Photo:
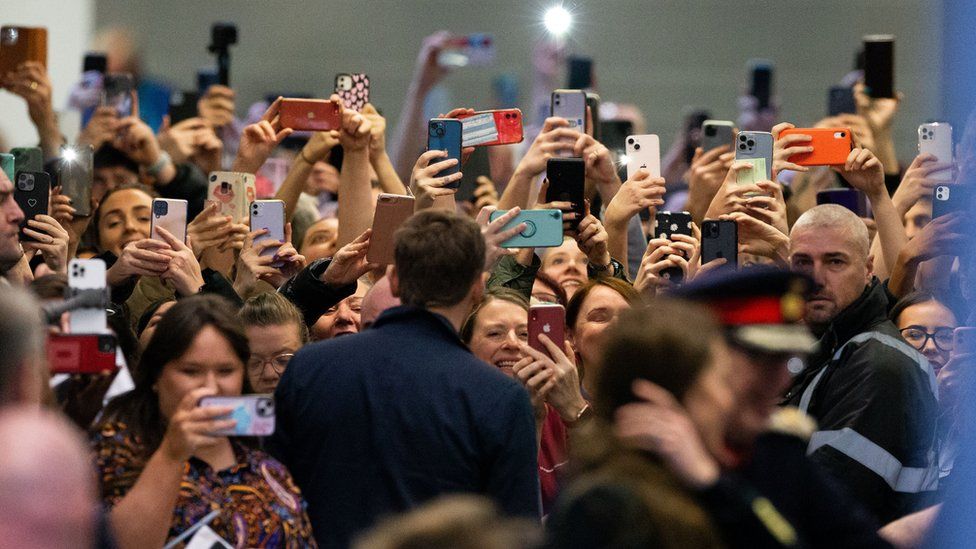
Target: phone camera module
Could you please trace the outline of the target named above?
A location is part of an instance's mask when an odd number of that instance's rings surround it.
[[[633,145],[635,142],[636,141],[632,138],[629,138],[627,141],[628,144]]]
[[[210,177],[210,181],[213,182],[217,180],[217,176],[213,174]]]
[[[749,138],[745,135],[739,135],[738,137],[739,141],[744,142]]]
[[[256,403],[255,407],[258,417],[269,417],[274,415],[274,403],[272,399],[259,399]]]
[[[18,180],[18,188],[23,191],[32,191],[35,187],[35,178],[33,174],[25,173],[21,174]]]
[[[6,28],[3,33],[1,38],[0,36],[0,43],[7,46],[16,44],[19,38],[19,33],[18,29],[14,28]]]
[[[635,150],[639,150],[641,149],[641,145],[638,143],[633,145],[634,149]]]
[[[755,146],[755,142],[751,139],[747,141],[747,146],[751,148]]]
[[[168,203],[161,201],[153,203],[153,214],[158,217],[165,216],[168,212]]]

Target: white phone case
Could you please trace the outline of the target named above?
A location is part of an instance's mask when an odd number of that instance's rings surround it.
[[[100,259],[73,259],[69,262],[68,271],[69,298],[82,290],[92,290],[107,291],[106,284],[106,266],[104,261]],[[69,333],[78,334],[97,334],[108,333],[106,315],[106,310],[102,307],[75,309],[69,313]]]
[[[943,164],[951,163],[953,159],[953,146],[952,125],[944,123],[931,123],[923,124],[918,127],[918,148],[919,154],[930,154],[936,157],[938,163]],[[952,181],[953,177],[952,170],[943,170],[931,174],[931,180],[938,182],[946,183]]]
[[[644,135],[631,135],[626,138],[625,144],[626,154],[628,158],[627,165],[627,175],[628,179],[632,179],[635,173],[640,169],[647,169],[652,177],[660,177],[661,172],[660,167],[660,146],[659,137],[654,134],[646,134]]]
[[[246,215],[248,206],[256,197],[255,178],[253,174],[248,173],[218,171],[209,173],[208,200],[218,203],[220,207],[219,214],[232,216],[235,222]]]
[[[164,228],[178,240],[184,243],[186,242],[187,212],[187,201],[180,199],[165,199],[157,198],[152,201],[150,238],[166,242],[156,230],[160,227]]]
[[[250,207],[250,227],[252,231],[263,229],[268,229],[269,233],[258,236],[255,240],[255,244],[265,240],[284,241],[285,237],[284,229],[285,221],[285,206],[282,200],[255,200]],[[261,256],[273,256],[281,246],[267,248],[262,252]]]
[[[586,98],[585,93],[581,90],[572,90],[560,89],[552,92],[551,101],[551,116],[563,118],[570,122],[570,127],[581,132],[585,132],[586,110]]]

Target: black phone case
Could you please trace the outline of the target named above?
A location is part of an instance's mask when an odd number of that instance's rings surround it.
[[[574,231],[585,214],[585,164],[582,158],[552,158],[548,160],[546,174],[549,184],[546,195],[546,202],[550,203],[555,201],[570,202],[574,211],[577,215],[575,220],[569,224]]]
[[[15,184],[14,199],[25,215],[19,226],[21,232],[20,241],[34,241],[37,240],[24,234],[23,230],[27,225],[28,221],[40,214],[47,214],[50,189],[50,176],[44,172],[18,172]],[[33,187],[28,189],[24,187],[29,179],[33,179]]]
[[[972,211],[974,194],[972,189],[963,185],[938,185],[933,189],[932,200],[932,218],[935,219],[939,217],[959,212],[968,212]]]
[[[176,91],[171,94],[168,112],[170,119],[170,124],[174,125],[185,120],[198,116],[198,111],[197,104],[200,96],[196,91]]]
[[[894,98],[894,40],[890,39],[869,39],[864,41],[864,76],[865,90],[871,98]]]
[[[856,114],[856,105],[852,88],[844,86],[836,86],[829,89],[828,100],[828,116],[836,116],[842,114]]]
[[[692,217],[690,213],[686,212],[671,212],[665,211],[656,213],[655,238],[666,238],[670,239],[670,235],[675,234],[682,234],[688,236],[693,236],[692,225]],[[675,283],[681,283],[683,280],[683,273],[679,267],[670,267],[665,269],[661,272],[661,276]]]
[[[737,225],[734,221],[726,220],[705,220],[702,226],[701,257],[702,265],[719,258],[723,258],[727,261],[723,268],[738,268],[737,257],[738,253],[737,240]]]

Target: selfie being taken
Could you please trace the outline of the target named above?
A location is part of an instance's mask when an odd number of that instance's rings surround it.
[[[335,2],[271,1],[0,0],[0,548],[158,549],[303,548],[404,549],[969,548],[976,537],[976,73],[976,4],[966,0],[763,2],[597,0]]]

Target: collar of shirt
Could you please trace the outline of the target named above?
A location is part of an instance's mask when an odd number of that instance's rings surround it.
[[[460,338],[458,333],[448,319],[442,315],[430,311],[421,307],[402,305],[388,309],[380,314],[370,329],[382,328],[388,325],[407,324],[414,324],[421,322],[439,332],[443,334],[444,338],[466,349],[467,347]]]

